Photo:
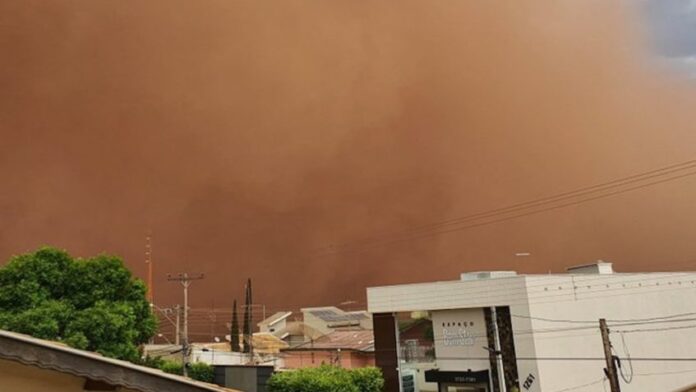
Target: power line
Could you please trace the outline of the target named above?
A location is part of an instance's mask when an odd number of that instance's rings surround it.
[[[602,183],[569,191],[554,195],[512,205],[472,214],[462,217],[450,219],[420,226],[393,233],[380,235],[382,237],[389,236],[393,236],[400,233],[421,231],[423,229],[435,228],[468,221],[521,209],[532,207],[537,205],[579,196],[584,194],[596,192],[599,189],[616,184],[623,185],[624,182],[631,180],[640,180],[654,177],[644,177],[649,175],[668,171],[657,175],[663,175],[682,170],[688,169],[696,165],[696,160],[692,160],[683,163],[672,165],[658,169]],[[370,239],[365,239],[339,245],[339,247],[348,246],[355,243],[360,243],[369,242]]]
[[[619,330],[615,332],[624,333],[630,333],[653,332],[657,332],[675,330],[679,330],[696,328],[696,325],[689,325],[685,326],[680,326],[660,328],[637,329],[629,330]]]
[[[636,373],[635,376],[638,377],[659,376],[690,373],[695,372],[696,372],[696,369],[685,369],[687,370],[673,371],[663,372],[641,373]]]
[[[607,360],[603,357],[563,357],[560,356],[556,357],[515,357],[515,361],[550,361],[573,362],[598,361],[603,361]],[[696,357],[632,357],[631,361],[650,362],[696,362]],[[437,360],[475,360],[486,361],[490,360],[490,356],[481,356],[477,357],[473,356],[438,356]],[[393,352],[393,350],[374,350],[377,351],[389,351]],[[619,358],[623,360],[627,358]]]
[[[621,322],[644,321],[648,321],[659,320],[682,317],[696,315],[696,312],[691,312],[689,313],[674,314],[663,316],[654,317],[648,318],[626,319],[607,319],[608,322]],[[577,323],[581,324],[592,323],[596,323],[596,321],[586,320],[553,319],[547,318],[536,317],[521,315],[511,314],[512,317],[529,319],[549,322],[566,323]]]
[[[602,383],[606,380],[606,376],[602,378],[592,382],[572,387],[566,388],[559,390],[554,391],[556,392],[565,392],[572,391],[583,388],[595,385],[601,383]]]
[[[394,235],[384,239],[366,240],[359,241],[367,246],[374,245],[387,245],[398,242],[423,238],[501,222],[522,217],[612,196],[695,175],[695,171],[622,189],[566,203],[558,204],[506,217],[445,230],[433,231],[440,228],[439,226],[455,225],[522,211],[553,204],[562,201],[626,186],[633,183],[644,181],[648,179],[666,176],[696,167],[696,161],[692,160],[686,162],[611,181],[604,183],[527,202],[514,204],[510,206],[499,208],[445,221],[423,226],[424,229],[409,229],[397,233],[404,234],[413,233],[413,235],[402,237],[398,237]],[[358,249],[362,246],[356,246],[352,249],[354,242],[333,246],[331,251],[318,254],[320,256],[365,250],[369,250],[369,248]]]
[[[622,343],[625,356],[628,360],[630,371],[630,377],[625,374],[621,365],[621,361],[618,361],[619,373],[622,379],[629,385],[632,381],[634,376],[634,372],[633,365],[628,347],[626,343],[624,334],[620,332],[619,333]],[[617,355],[618,358],[618,352]]]

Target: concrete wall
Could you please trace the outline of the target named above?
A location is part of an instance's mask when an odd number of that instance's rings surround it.
[[[273,372],[273,368],[269,366],[215,366],[215,383],[233,389],[246,392],[267,392],[267,382]]]
[[[259,325],[259,332],[262,332],[276,334],[280,334],[287,326],[287,318],[285,318],[273,324],[263,323]]]
[[[612,331],[611,338],[618,355],[626,357],[626,348],[633,357],[680,358],[696,357],[696,273],[617,273],[606,275],[584,274],[532,275],[470,281],[454,281],[368,288],[368,308],[370,312],[437,311],[495,306],[510,306],[516,353],[517,361],[521,390],[525,392],[557,391],[599,381],[603,376],[603,353],[598,327],[598,318],[608,318]],[[675,390],[696,380],[696,362],[633,361],[634,377],[631,384],[622,383],[622,391],[631,392]],[[651,324],[624,325],[610,320],[646,319],[683,314],[683,322],[675,322],[681,318],[654,320]],[[622,340],[619,330],[664,329],[659,331],[627,332]],[[598,360],[571,360],[535,359],[535,358],[598,358]],[[586,388],[586,390],[602,390],[599,382]],[[524,382],[528,379],[532,380],[525,389]],[[624,360],[624,369],[629,365]]]
[[[211,350],[205,351],[199,348],[192,350],[191,357],[191,362],[202,362],[213,365],[240,365],[248,363],[250,360],[249,354],[236,352]]]
[[[686,314],[685,316],[653,321],[649,324],[623,325],[619,322],[608,321],[611,331],[610,337],[617,354],[625,358],[627,349],[632,357],[679,358],[692,358],[696,356],[696,328],[683,328],[693,326],[695,321],[675,322],[680,319],[696,319],[694,314],[696,299],[696,274],[660,274],[620,275],[559,276],[552,281],[536,279],[528,279],[529,311],[534,318],[528,320],[535,332],[531,334],[518,334],[515,341],[526,342],[533,340],[536,357],[603,357],[602,341],[597,325],[599,317],[611,320],[626,320],[656,318],[671,315]],[[668,391],[692,383],[696,377],[696,362],[633,361],[634,378],[630,384],[622,383],[622,392],[657,391]],[[589,383],[602,378],[603,361],[547,361],[537,361],[539,374],[538,381],[543,391],[551,391]],[[559,320],[586,321],[590,323],[577,323],[544,321],[543,318]],[[651,331],[623,333],[623,341],[619,330],[634,331],[642,329]],[[629,364],[624,361],[622,367],[627,368]],[[520,371],[520,379],[526,375]]]
[[[441,310],[498,306],[505,306],[525,299],[525,276],[513,276],[503,278],[469,281],[451,281],[376,287],[367,288],[368,309],[370,313],[384,313]]]
[[[17,362],[4,360],[0,360],[0,391],[17,392],[83,392],[85,380],[84,378],[51,370],[42,369],[35,367],[21,364]],[[119,387],[118,392],[138,392],[133,390]]]
[[[488,358],[489,352],[482,348],[488,345],[484,312],[480,307],[473,309],[468,309],[437,311],[432,312],[433,329],[435,341],[435,353],[437,365],[442,371],[457,370],[489,370],[490,366],[488,359],[464,359],[468,358]]]
[[[303,320],[304,324],[317,331],[323,334],[327,334],[333,331],[334,329],[328,327],[327,322],[318,317],[312,315],[310,311],[304,311],[303,314]]]

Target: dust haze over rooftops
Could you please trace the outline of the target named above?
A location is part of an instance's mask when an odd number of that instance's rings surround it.
[[[463,271],[507,269],[523,272],[544,272],[601,258],[613,261],[619,271],[692,269],[696,261],[695,179],[691,177],[587,203],[466,230],[354,252],[317,255],[319,249],[504,206],[696,158],[693,82],[647,65],[651,54],[646,23],[634,2],[582,1],[455,1],[443,2],[311,1],[71,1],[7,0],[0,5],[0,260],[47,243],[83,256],[102,251],[121,255],[143,277],[144,236],[152,228],[156,303],[169,304],[180,302],[180,286],[166,283],[166,273],[203,272],[207,279],[192,284],[191,306],[230,306],[234,297],[241,298],[246,276],[254,279],[254,301],[268,305],[269,313],[287,307],[325,305],[363,296],[365,286],[447,279]],[[531,255],[522,259],[513,255],[522,248]]]

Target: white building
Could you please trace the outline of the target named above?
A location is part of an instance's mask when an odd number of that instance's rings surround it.
[[[436,368],[428,372],[426,378],[439,382],[439,391],[497,391],[497,364],[490,350],[494,347],[494,331],[491,321],[491,306],[496,309],[507,390],[555,392],[564,391],[603,391],[604,354],[598,320],[605,317],[611,331],[610,336],[616,355],[621,358],[622,371],[630,383],[621,380],[622,392],[670,391],[695,383],[696,377],[696,273],[614,273],[610,263],[600,263],[572,268],[566,274],[520,275],[507,271],[462,274],[461,280],[367,288],[368,310],[375,319],[377,365],[383,368],[389,391],[398,391],[396,341],[393,315],[398,312],[429,311],[434,327]]]
[[[293,314],[289,311],[281,311],[274,314],[258,323],[259,332],[270,333],[283,338],[283,331],[287,328],[288,324],[287,318]]]

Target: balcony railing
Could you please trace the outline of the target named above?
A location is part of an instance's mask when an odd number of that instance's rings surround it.
[[[399,359],[406,362],[430,362],[434,361],[435,357],[435,352],[433,346],[423,346],[405,345],[400,347],[400,354]]]

